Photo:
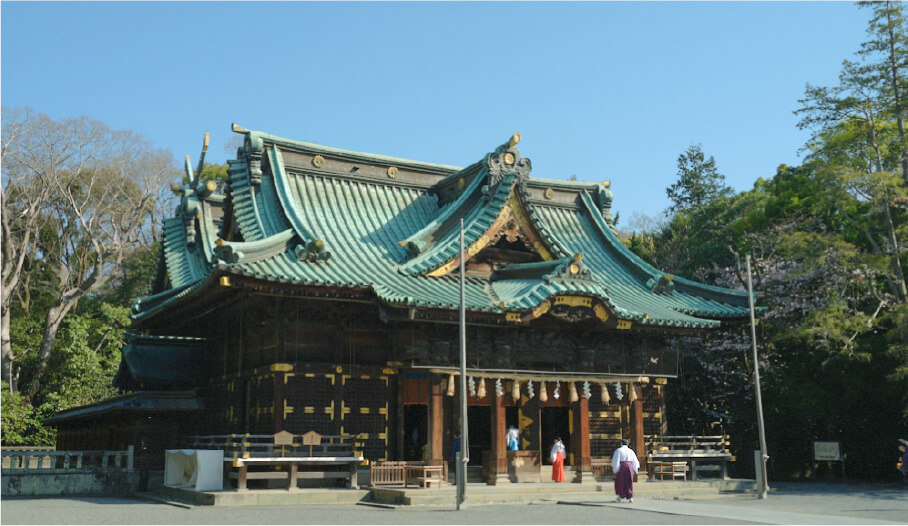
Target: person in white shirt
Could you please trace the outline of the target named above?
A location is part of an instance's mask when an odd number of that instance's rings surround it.
[[[515,426],[510,426],[507,431],[506,438],[507,451],[517,451],[519,448],[519,431]]]
[[[556,482],[565,482],[564,468],[563,470],[564,463],[565,449],[560,437],[556,437],[551,452],[551,457],[553,465],[552,476],[552,480]]]
[[[615,475],[615,491],[618,496],[616,501],[621,502],[625,499],[632,503],[633,501],[633,478],[639,469],[640,465],[639,461],[634,451],[628,447],[628,440],[622,439],[620,448],[616,449],[612,456],[612,468]]]

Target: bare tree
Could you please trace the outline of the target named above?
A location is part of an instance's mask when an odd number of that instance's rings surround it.
[[[84,295],[97,291],[120,270],[125,256],[150,235],[154,211],[167,196],[168,183],[177,177],[172,155],[167,151],[156,149],[145,139],[134,132],[112,130],[102,123],[83,117],[57,121],[27,109],[4,108],[2,134],[2,225],[4,262],[2,268],[2,339],[3,377],[9,381],[13,357],[9,330],[11,297],[22,284],[34,262],[39,261],[53,272],[56,278],[54,293],[57,298],[46,314],[43,338],[38,351],[39,365],[28,390],[29,397],[38,389],[52,351],[55,338],[63,320]]]

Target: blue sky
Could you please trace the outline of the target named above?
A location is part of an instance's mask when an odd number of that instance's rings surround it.
[[[0,65],[3,105],[28,106],[57,118],[84,114],[116,128],[136,130],[181,159],[187,152],[197,161],[204,130],[213,132],[208,161],[225,162],[231,122],[286,137],[349,149],[454,165],[473,163],[517,131],[522,133],[521,153],[532,159],[536,177],[611,182],[624,227],[635,212],[655,216],[668,206],[665,190],[676,178],[676,159],[691,143],[701,143],[736,190],[748,189],[758,177],[771,177],[780,163],[796,164],[808,134],[797,129],[795,111],[806,84],[835,84],[843,59],[850,58],[864,38],[869,11],[846,2],[509,3],[239,3],[26,3],[2,1]]]

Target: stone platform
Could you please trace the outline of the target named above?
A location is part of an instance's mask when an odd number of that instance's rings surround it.
[[[221,491],[195,491],[187,489],[160,486],[154,490],[154,495],[164,500],[171,500],[181,503],[206,506],[279,506],[355,504],[362,501],[371,501],[371,489],[355,489],[329,488],[288,490],[284,489],[259,489],[239,491],[233,489]]]
[[[455,505],[456,489],[454,485],[446,485],[439,488],[403,488],[377,487],[354,490],[337,488],[301,489],[289,491],[285,489],[266,489],[238,491],[201,492],[160,486],[155,492],[157,498],[195,505],[214,506],[288,506],[358,504],[367,504],[392,507],[405,506],[446,507]],[[477,505],[499,503],[537,502],[610,498],[614,496],[612,482],[578,484],[545,482],[496,486],[470,482],[466,487],[467,505]],[[753,481],[721,481],[705,482],[655,481],[651,480],[634,485],[635,496],[653,499],[708,499],[721,497],[725,491],[746,491],[752,488]]]

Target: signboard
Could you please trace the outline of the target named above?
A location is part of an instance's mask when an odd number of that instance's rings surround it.
[[[273,436],[274,446],[285,446],[293,444],[293,439],[294,435],[286,431],[282,431],[277,433]]]
[[[837,441],[813,441],[813,449],[814,461],[842,461],[841,447],[841,443]]]
[[[321,435],[314,431],[310,431],[302,435],[302,445],[320,445],[321,441]]]

